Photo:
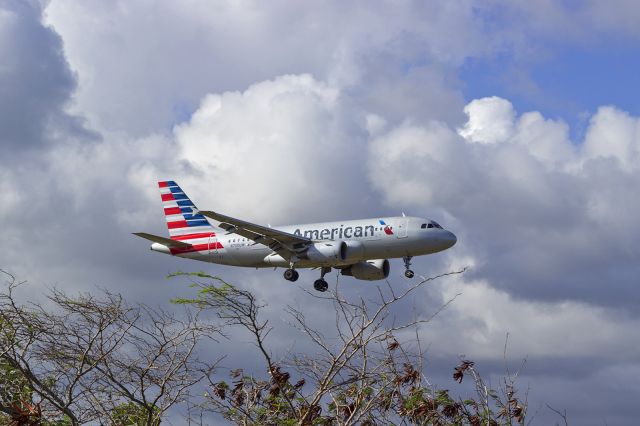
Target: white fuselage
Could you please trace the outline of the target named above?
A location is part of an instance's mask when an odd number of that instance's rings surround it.
[[[393,217],[284,226],[273,228],[292,234],[308,238],[320,244],[330,244],[338,242],[345,242],[349,245],[348,258],[340,261],[315,261],[307,259],[294,259],[295,268],[350,265],[363,260],[408,257],[430,254],[444,250],[454,245],[457,239],[454,234],[439,227],[435,222],[422,217]],[[178,253],[157,242],[152,245],[152,250],[173,254],[182,257],[225,265],[249,267],[267,267],[274,266],[289,267],[292,261],[284,259],[268,247],[236,234],[217,229],[215,233],[196,242],[197,251]]]

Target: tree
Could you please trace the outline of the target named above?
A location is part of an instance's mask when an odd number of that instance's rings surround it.
[[[16,422],[22,411],[30,410],[24,418],[36,423],[63,421],[74,425],[97,420],[117,420],[134,413],[142,424],[157,425],[165,412],[175,404],[189,398],[191,389],[213,372],[216,363],[201,359],[197,350],[202,340],[208,339],[220,330],[201,321],[197,310],[185,310],[178,314],[141,304],[129,305],[120,296],[104,291],[99,297],[87,294],[72,297],[58,290],[52,290],[48,296],[49,308],[37,303],[22,305],[16,301],[15,291],[21,284],[10,274],[3,272],[8,279],[6,290],[0,293],[0,373],[2,380],[0,388],[0,410]]]
[[[472,362],[462,359],[452,378],[459,382],[466,376],[472,376],[476,390],[475,397],[464,399],[452,397],[447,390],[439,390],[430,386],[423,373],[423,354],[418,336],[418,328],[426,324],[455,298],[451,299],[431,315],[397,322],[392,309],[410,298],[418,289],[441,277],[465,272],[461,270],[413,282],[399,291],[389,284],[377,287],[377,292],[373,300],[348,300],[341,294],[339,286],[324,295],[311,294],[318,302],[330,305],[334,326],[332,335],[328,336],[306,318],[303,311],[290,306],[286,309],[294,325],[313,347],[312,351],[292,355],[279,362],[274,360],[267,345],[267,338],[272,328],[261,315],[262,306],[252,294],[208,274],[176,274],[189,276],[198,291],[196,297],[177,299],[176,303],[190,305],[213,312],[225,327],[239,326],[249,332],[269,377],[262,378],[238,368],[231,371],[230,380],[210,380],[210,391],[204,408],[218,414],[235,424],[325,424],[338,425],[361,424],[465,424],[469,425],[524,424],[526,405],[516,397],[515,375],[509,375],[500,390],[488,389]],[[411,342],[418,349],[410,351]]]
[[[339,283],[327,294],[307,293],[330,314],[323,327],[312,322],[301,309],[287,307],[291,326],[309,343],[305,349],[281,358],[269,345],[269,334],[273,329],[263,313],[264,305],[250,292],[203,273],[173,275],[188,278],[197,291],[195,297],[178,299],[172,311],[124,302],[122,296],[104,291],[97,295],[81,294],[73,297],[57,290],[49,290],[47,303],[19,304],[16,290],[22,285],[6,272],[7,288],[0,291],[0,424],[76,425],[91,422],[157,426],[173,406],[203,416],[213,413],[237,424],[347,425],[402,424],[467,425],[524,424],[527,404],[517,396],[516,375],[508,372],[498,390],[487,386],[471,361],[462,358],[453,375],[454,381],[472,380],[475,390],[466,400],[430,385],[425,375],[419,330],[455,300],[455,296],[430,315],[406,315],[408,305],[419,289],[444,276],[462,274],[463,270],[415,281],[407,281],[395,287],[388,283],[378,286],[369,298],[344,296]],[[216,369],[222,353],[215,360],[200,346],[212,336],[231,340],[235,327],[248,332],[259,353],[251,367],[234,365],[228,377]]]
[[[28,382],[19,370],[13,367],[2,358],[3,353],[0,353],[0,413],[4,413],[11,421],[20,424],[30,424],[32,420],[40,418],[41,414],[38,406],[33,401],[33,391]],[[0,321],[0,328],[3,332],[0,335],[0,339],[12,338],[11,334],[12,326],[1,320]],[[4,348],[8,346],[2,342],[0,348]]]

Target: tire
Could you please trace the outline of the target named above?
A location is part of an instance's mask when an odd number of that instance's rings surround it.
[[[414,275],[415,275],[413,271],[409,269],[408,268],[405,272],[405,277],[409,278],[410,279],[414,277]]]
[[[297,272],[293,269],[286,269],[283,275],[285,280],[291,281],[295,281],[298,277],[299,276]]]
[[[327,282],[323,279],[319,279],[314,282],[314,289],[320,292],[324,292],[328,289],[328,285]]]

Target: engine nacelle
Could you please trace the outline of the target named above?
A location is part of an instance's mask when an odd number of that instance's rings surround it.
[[[364,248],[363,244],[359,241],[353,240],[346,240],[345,243],[347,247],[346,250],[345,259],[347,262],[361,260],[364,255]]]
[[[390,270],[390,265],[388,259],[377,259],[375,260],[368,260],[359,262],[341,271],[342,275],[352,276],[357,279],[371,281],[384,279],[388,277]]]
[[[324,242],[319,242],[309,246],[304,255],[309,261],[320,263],[335,264],[336,262],[343,262],[346,258],[348,245],[342,241],[326,241]]]

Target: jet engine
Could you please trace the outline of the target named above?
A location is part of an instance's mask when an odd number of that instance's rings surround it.
[[[335,264],[336,261],[341,262],[346,259],[347,251],[347,244],[342,241],[330,241],[326,242],[322,242],[316,243],[310,246],[303,255],[310,261],[321,263],[325,262],[329,264]]]
[[[345,259],[344,260],[348,262],[352,261],[356,261],[362,259],[364,252],[364,246],[360,241],[352,240],[345,241],[346,247]]]
[[[378,259],[374,260],[361,261],[341,270],[342,275],[352,276],[357,279],[371,281],[384,279],[388,277],[390,269],[390,265],[388,259]]]

